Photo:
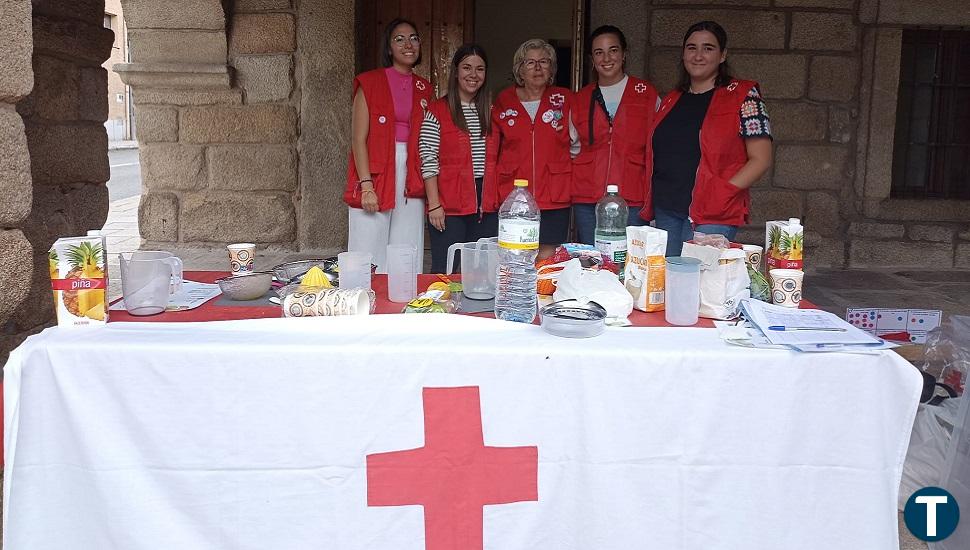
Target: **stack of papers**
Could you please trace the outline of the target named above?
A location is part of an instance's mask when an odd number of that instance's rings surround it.
[[[748,321],[753,342],[762,342],[773,346],[783,346],[805,352],[844,351],[869,351],[894,347],[880,339],[848,323],[834,314],[816,309],[796,309],[778,306],[751,299],[744,299],[741,303],[741,312]]]

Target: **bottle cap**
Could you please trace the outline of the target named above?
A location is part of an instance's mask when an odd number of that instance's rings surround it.
[[[618,193],[618,185],[614,184],[609,184],[606,189],[607,193]]]
[[[514,182],[514,186],[517,187],[528,187],[528,180],[524,179],[515,179]]]

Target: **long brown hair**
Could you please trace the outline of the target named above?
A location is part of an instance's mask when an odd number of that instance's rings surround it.
[[[455,53],[452,60],[448,82],[447,95],[447,100],[452,120],[464,133],[469,133],[468,126],[466,122],[459,92],[458,79],[459,66],[464,59],[473,55],[479,56],[486,65],[485,79],[472,101],[476,108],[481,133],[479,137],[484,137],[490,133],[491,125],[491,95],[488,88],[488,61],[484,50],[479,44],[463,44]]]
[[[727,36],[726,32],[721,25],[713,21],[702,21],[692,25],[684,35],[679,63],[679,80],[676,88],[682,92],[688,92],[691,85],[690,74],[685,70],[683,58],[683,50],[689,38],[694,32],[701,31],[707,31],[713,34],[717,41],[720,50],[723,51],[727,48]],[[715,87],[721,87],[727,86],[734,78],[732,74],[732,70],[726,58],[718,67],[718,73],[715,79]]]

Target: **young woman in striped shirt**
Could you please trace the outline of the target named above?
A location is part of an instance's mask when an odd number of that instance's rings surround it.
[[[418,146],[427,199],[433,274],[445,272],[447,250],[452,243],[467,242],[497,235],[497,220],[498,198],[494,175],[497,144],[490,127],[491,102],[486,85],[487,58],[483,49],[475,44],[465,44],[457,50],[452,60],[446,95],[430,104],[421,126]]]

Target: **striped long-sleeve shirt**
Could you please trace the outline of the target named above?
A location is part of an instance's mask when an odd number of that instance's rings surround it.
[[[426,179],[439,175],[439,156],[441,127],[439,121],[430,111],[426,111],[420,130],[418,148],[422,169],[422,177]],[[483,178],[485,169],[486,142],[480,131],[480,125],[475,105],[462,103],[462,109],[469,132],[472,152],[473,173],[475,178]]]

